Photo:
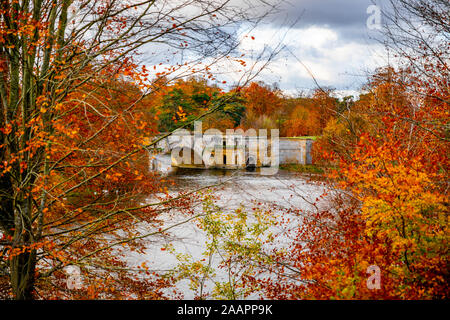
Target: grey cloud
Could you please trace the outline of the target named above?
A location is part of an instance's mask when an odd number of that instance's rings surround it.
[[[368,31],[366,27],[366,22],[369,16],[366,11],[369,6],[375,3],[382,6],[388,0],[294,0],[290,0],[282,4],[279,13],[272,17],[269,23],[275,26],[287,26],[298,20],[294,27],[297,28],[303,28],[314,25],[317,26],[326,26],[335,31],[343,38],[356,40],[367,39]]]

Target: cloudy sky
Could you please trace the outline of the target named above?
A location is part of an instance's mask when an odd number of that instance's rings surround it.
[[[377,67],[387,63],[386,56],[382,46],[379,41],[380,37],[376,30],[368,28],[367,21],[372,15],[367,12],[368,8],[375,3],[379,6],[383,5],[383,1],[361,0],[292,0],[284,4],[280,13],[264,22],[252,33],[256,40],[243,42],[242,49],[247,50],[267,45],[273,45],[281,40],[287,47],[268,68],[261,74],[260,79],[267,83],[278,83],[281,89],[293,93],[314,88],[315,83],[305,67],[309,69],[321,86],[332,87],[344,93],[352,93],[360,88],[365,82],[368,72],[372,71]]]
[[[312,74],[320,86],[334,88],[341,95],[355,95],[366,82],[368,74],[376,68],[387,64],[386,53],[380,42],[380,34],[367,26],[367,22],[373,15],[372,11],[368,12],[368,8],[374,5],[383,8],[389,0],[284,0],[278,11],[268,17],[255,28],[250,30],[248,25],[243,24],[237,33],[241,41],[237,53],[243,53],[248,66],[258,60],[257,56],[265,47],[274,48],[281,43],[285,47],[270,64],[256,79],[271,85],[276,83],[282,90],[289,94],[309,93],[317,87],[311,75]],[[172,60],[165,60],[170,49],[162,50],[157,42],[145,48],[146,55],[149,59],[143,62],[150,65],[156,61],[163,64],[157,65],[155,72],[166,70],[176,63],[184,64],[186,56],[174,55]],[[231,65],[218,64],[213,72],[218,75],[216,81],[222,85],[222,81],[226,81],[226,86],[232,86],[238,83],[242,74]],[[231,0],[240,6],[248,5],[263,0]],[[201,57],[202,63],[208,64],[210,59]],[[274,2],[279,0],[268,0]]]
[[[288,93],[306,92],[315,88],[315,84],[309,72],[313,74],[320,86],[334,88],[343,95],[353,94],[360,89],[367,79],[367,75],[377,67],[387,64],[385,51],[379,41],[380,35],[376,30],[368,28],[367,22],[373,14],[367,12],[368,8],[375,4],[381,7],[386,4],[387,0],[291,0],[283,4],[279,13],[267,19],[251,32],[254,40],[248,38],[243,40],[240,48],[241,52],[257,51],[266,46],[275,46],[281,41],[286,47],[263,73],[257,78],[269,84],[277,83],[281,89]],[[231,83],[236,79],[230,76]]]

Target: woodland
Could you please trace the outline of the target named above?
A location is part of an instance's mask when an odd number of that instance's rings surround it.
[[[384,14],[383,44],[394,57],[393,63],[370,73],[358,96],[339,97],[333,88],[317,86],[307,93],[289,94],[257,77],[283,49],[283,45],[246,56],[236,53],[241,38],[236,34],[237,26],[247,25],[245,37],[252,41],[252,30],[278,9],[277,4],[256,0],[238,6],[229,1],[189,0],[172,1],[130,0],[0,0],[0,299],[182,299],[174,284],[181,279],[190,279],[197,298],[243,299],[256,292],[264,299],[449,299],[449,263],[449,98],[450,6],[447,0],[391,0],[393,10]],[[294,222],[274,219],[273,210],[257,206],[249,211],[241,209],[225,214],[217,210],[212,195],[205,190],[186,189],[175,195],[169,192],[172,180],[148,169],[148,151],[161,139],[179,128],[191,128],[195,120],[203,120],[203,128],[279,129],[282,137],[312,137],[314,166],[321,169],[321,183],[329,190],[317,198],[310,211],[299,208],[277,208],[278,214],[296,218]],[[168,232],[159,215],[175,208],[183,210],[187,222],[195,219],[207,236],[205,260],[188,261],[179,255],[180,267],[167,273],[151,270],[144,264],[130,269],[122,252],[142,253],[151,237]],[[208,298],[202,292],[204,278],[213,277],[207,260],[214,253],[220,254],[229,280],[218,283]],[[285,248],[270,245],[278,241],[269,226],[289,223],[289,242]],[[381,287],[376,290],[367,285],[368,267],[376,265],[382,273]],[[77,266],[84,286],[68,288],[66,267]],[[221,79],[216,66],[238,74],[240,80],[230,85]],[[145,203],[142,198],[163,193],[158,202]],[[154,51],[150,64],[142,64],[140,58]],[[184,53],[184,63],[173,62],[173,55]],[[137,224],[146,224],[147,234],[136,228]],[[203,208],[200,213],[191,209],[199,202]]]

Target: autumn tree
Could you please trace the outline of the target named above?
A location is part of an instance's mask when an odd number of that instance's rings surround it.
[[[243,96],[245,100],[246,111],[245,112],[245,116],[242,121],[243,128],[263,128],[267,129],[274,128],[279,128],[276,115],[279,111],[281,107],[281,99],[279,90],[274,90],[269,86],[262,83],[253,82],[247,87],[243,89]]]
[[[254,26],[264,14],[251,16],[246,5],[234,6],[227,1],[213,2],[200,0],[175,2],[167,1],[44,0],[40,1],[0,1],[0,102],[1,106],[0,127],[0,213],[2,270],[9,276],[13,296],[17,299],[58,296],[58,272],[68,264],[78,265],[95,280],[87,290],[91,297],[105,282],[106,274],[97,269],[114,270],[117,280],[126,276],[126,269],[111,253],[119,244],[136,249],[141,238],[132,232],[133,222],[152,219],[153,210],[134,201],[150,184],[140,184],[146,177],[141,161],[155,128],[151,114],[145,112],[142,100],[151,89],[147,82],[152,69],[157,77],[210,71],[212,65],[221,59],[233,58],[233,50],[239,44],[232,28],[244,20]],[[128,288],[125,295],[145,291],[156,292],[161,283],[140,282],[128,277]],[[138,58],[144,46],[149,53],[147,57],[154,66],[147,68],[138,64]],[[188,52],[192,59],[173,64],[172,53]],[[158,56],[151,53],[153,48],[166,53]]]
[[[283,128],[286,136],[316,136],[321,135],[329,120],[336,118],[338,109],[339,101],[331,95],[334,93],[329,89],[316,89],[311,97],[299,97],[291,99],[294,107],[289,113],[284,123]]]
[[[328,120],[322,141],[324,159],[337,166],[329,176],[330,180],[324,184],[326,191],[311,204],[311,210],[304,210],[294,207],[286,209],[286,214],[296,215],[297,227],[286,231],[293,241],[286,250],[270,249],[258,254],[269,258],[261,262],[261,270],[270,271],[268,276],[248,278],[252,285],[263,285],[267,297],[282,299],[448,299],[449,259],[448,251],[449,231],[448,175],[449,159],[448,112],[449,108],[448,73],[448,1],[418,1],[391,1],[391,11],[384,12],[389,22],[384,30],[389,48],[396,53],[396,67],[390,65],[377,71],[370,79],[358,101],[337,109],[337,116]],[[380,288],[368,286],[370,272],[374,267],[380,271]]]
[[[414,97],[407,94],[397,86],[396,75],[390,74],[383,82],[379,74],[373,84],[370,100],[363,98],[365,116],[364,125],[358,128],[357,137],[354,141],[350,138],[346,142],[351,149],[344,151],[336,146],[332,148],[333,154],[329,156],[339,168],[331,174],[332,182],[325,185],[327,190],[323,196],[317,199],[310,211],[291,207],[288,212],[298,215],[299,226],[293,233],[294,240],[289,250],[275,250],[270,254],[275,263],[270,264],[271,272],[277,277],[264,280],[267,295],[272,298],[309,299],[439,299],[448,297],[448,253],[446,248],[448,240],[448,213],[447,192],[448,145],[445,141],[445,131],[433,132],[434,123],[445,123],[448,117],[435,101],[422,104],[412,117],[411,110]],[[381,289],[374,290],[367,286],[368,268],[374,265],[381,270]],[[416,123],[429,124],[420,128],[416,126],[411,133],[410,123],[398,119],[409,118]],[[352,133],[344,129],[343,137]],[[299,281],[291,281],[292,277]]]
[[[221,104],[221,106],[214,113],[203,118],[203,129],[214,128],[225,131],[226,129],[233,128],[239,125],[245,109],[240,93],[233,90],[229,93],[226,103],[222,104],[219,100],[224,99],[224,92],[217,85],[209,85],[206,79],[192,77],[186,80],[181,79],[169,85],[164,85],[146,96],[144,100],[149,102],[153,114],[157,115],[158,121],[158,129],[162,132],[168,132],[177,128],[181,125],[187,125],[187,129],[193,129],[192,120],[201,114],[209,111],[210,107]]]

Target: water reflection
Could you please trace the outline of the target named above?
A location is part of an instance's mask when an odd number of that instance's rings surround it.
[[[273,210],[274,215],[285,214],[283,208],[300,208],[304,210],[310,209],[313,202],[323,193],[324,189],[320,184],[308,181],[303,176],[290,172],[281,170],[274,176],[261,175],[258,169],[253,172],[244,170],[194,169],[177,168],[166,172],[169,180],[173,180],[175,184],[168,190],[171,195],[176,196],[181,192],[188,192],[200,188],[216,185],[212,190],[212,194],[216,197],[215,203],[221,211],[225,212],[242,208],[250,213],[255,206],[268,207],[278,206],[279,210]],[[194,221],[179,225],[176,224],[186,220],[186,216],[180,208],[175,207],[168,211],[164,211],[161,215],[165,227],[177,226],[173,228],[163,236],[161,235],[148,239],[148,246],[144,254],[130,254],[129,259],[130,265],[135,266],[145,262],[151,269],[159,271],[164,270],[169,270],[175,267],[179,262],[173,255],[159,248],[170,243],[177,253],[190,256],[194,260],[200,260],[205,257],[201,254],[206,250],[205,245],[207,241],[205,234]],[[177,283],[177,288],[183,293],[185,298],[190,299],[195,297],[189,286],[188,280]],[[282,229],[270,229],[275,234],[284,234],[287,228],[295,229],[299,224],[293,219],[291,225],[284,225]],[[277,245],[282,246],[286,245],[290,239],[279,237]],[[193,209],[198,213],[202,211],[201,203]],[[219,269],[217,273],[218,279],[226,277]],[[211,289],[214,283],[210,282],[207,287]],[[151,231],[143,227],[142,233]],[[155,202],[154,197],[146,201]],[[220,261],[213,262],[216,266]],[[250,298],[258,298],[256,295]]]

